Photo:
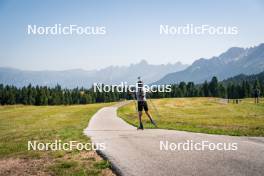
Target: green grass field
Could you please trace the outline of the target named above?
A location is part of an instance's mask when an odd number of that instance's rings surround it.
[[[4,174],[3,165],[14,167],[17,172],[10,175],[12,175],[21,172],[27,172],[18,174],[31,175],[43,174],[60,175],[100,175],[109,170],[109,164],[107,161],[103,160],[93,151],[80,151],[76,150],[70,151],[27,151],[27,142],[35,140],[42,142],[53,142],[57,139],[63,142],[76,141],[84,143],[90,142],[88,137],[84,136],[83,131],[92,115],[99,109],[110,104],[105,104],[78,105],[74,106],[25,106],[21,105],[7,106],[0,106],[0,173]],[[15,167],[11,165],[17,165]]]
[[[240,104],[227,103],[221,99],[215,98],[168,98],[164,99],[153,99],[152,102],[156,106],[161,118],[158,118],[153,108],[152,103],[148,101],[150,111],[157,123],[159,128],[180,130],[214,134],[220,134],[240,136],[264,136],[264,99],[262,99],[260,104],[254,104],[254,99],[243,99]],[[138,125],[138,118],[135,109],[135,105],[133,102],[123,107],[119,108],[118,115],[129,123],[136,126]],[[143,122],[146,128],[153,128],[145,114],[143,117]]]

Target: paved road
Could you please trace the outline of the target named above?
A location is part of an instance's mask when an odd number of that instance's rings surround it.
[[[90,121],[88,126],[84,132],[91,137],[93,142],[104,142],[106,146],[106,150],[101,153],[107,157],[117,170],[120,175],[150,176],[183,175],[211,176],[233,175],[264,176],[264,137],[235,137],[219,135],[212,135],[179,131],[172,130],[152,129],[147,129],[143,131],[139,130],[125,122],[116,115],[117,106],[103,108],[96,113]],[[190,150],[186,151],[181,148],[180,150],[174,150],[175,144],[187,142],[188,140],[195,144],[205,141],[216,144],[219,143],[237,143],[237,151],[210,151],[207,147],[204,151]],[[160,141],[167,142],[172,146],[171,150],[160,150]]]

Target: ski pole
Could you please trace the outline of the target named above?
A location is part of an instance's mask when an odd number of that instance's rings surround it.
[[[151,104],[159,120],[160,120],[160,115],[155,105],[152,101],[150,95],[149,96],[150,104]]]
[[[135,95],[132,91],[132,96],[135,107],[136,113],[137,115],[138,111],[137,104]]]
[[[155,105],[152,101],[153,100],[149,99],[157,115],[159,120],[160,120],[160,115]]]
[[[138,109],[137,104],[135,97],[135,96],[134,94],[133,99],[135,107],[136,113],[138,113]]]

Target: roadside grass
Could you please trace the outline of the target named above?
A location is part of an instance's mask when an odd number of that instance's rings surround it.
[[[158,118],[154,108],[153,109],[152,103],[148,101],[148,105],[151,113],[157,122],[159,128],[168,129],[181,130],[195,132],[214,134],[218,134],[238,136],[264,136],[264,99],[262,98],[259,104],[254,104],[254,99],[250,98],[241,100],[243,101],[238,104],[228,103],[219,98],[197,98],[174,98],[152,99],[153,104],[154,104],[159,112],[160,118]],[[135,104],[133,102],[118,109],[118,115],[126,121],[134,126],[138,126],[138,118],[135,109]],[[143,118],[143,122],[146,128],[153,128],[146,115],[144,113]]]
[[[0,160],[3,163],[12,160],[20,159],[19,162],[17,172],[30,172],[25,175],[31,174],[34,175],[39,171],[48,175],[101,175],[104,169],[109,170],[110,164],[102,159],[93,151],[80,151],[76,150],[70,151],[28,151],[27,147],[28,141],[35,141],[46,143],[51,142],[55,142],[55,140],[61,140],[62,142],[77,141],[81,143],[87,143],[91,142],[89,138],[83,134],[83,129],[87,126],[88,122],[94,113],[101,108],[107,106],[112,105],[112,103],[104,103],[100,104],[79,105],[67,106],[25,106],[21,105],[5,106],[0,106]],[[19,168],[22,162],[28,162],[37,161],[32,164],[35,168]],[[5,172],[0,170],[0,175]],[[37,165],[36,162],[41,161]]]

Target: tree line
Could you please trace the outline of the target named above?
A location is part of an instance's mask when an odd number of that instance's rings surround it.
[[[54,87],[40,86],[34,86],[30,85],[19,88],[13,86],[0,84],[0,104],[3,105],[24,104],[25,105],[61,105],[84,104],[118,101],[122,99],[133,99],[133,94],[126,92],[121,93],[116,91],[112,92],[94,92],[93,88],[87,89],[83,88],[67,89],[63,88],[59,85]],[[246,80],[239,84],[233,83],[229,83],[226,85],[218,81],[217,77],[213,77],[211,81],[206,81],[202,84],[195,84],[192,82],[181,82],[178,84],[174,84],[171,86],[172,90],[171,92],[154,92],[148,95],[152,98],[160,98],[183,97],[219,97],[231,99],[239,99],[249,97],[254,97],[254,89],[259,89],[263,94],[264,90],[264,84],[257,79],[253,82],[246,81]]]
[[[257,79],[254,82],[245,80],[240,83],[232,82],[230,82],[226,84],[223,83],[218,81],[217,77],[213,77],[210,82],[206,81],[202,84],[195,84],[192,82],[181,82],[178,84],[173,84],[172,87],[172,91],[170,92],[164,93],[158,92],[152,93],[152,98],[161,98],[182,97],[218,97],[230,99],[239,99],[251,97],[254,97],[254,93],[256,89],[263,93],[264,91],[264,84],[262,83]]]
[[[30,85],[22,87],[23,88],[18,88],[14,86],[0,84],[0,103],[3,105],[8,104],[13,105],[13,104],[36,105],[63,105],[82,104],[86,104],[104,102],[111,102],[119,100],[122,98],[122,94],[115,92],[108,93],[100,92],[94,92],[90,89],[79,88],[71,89],[62,89],[60,85],[58,85],[52,88],[45,86],[35,86]]]

